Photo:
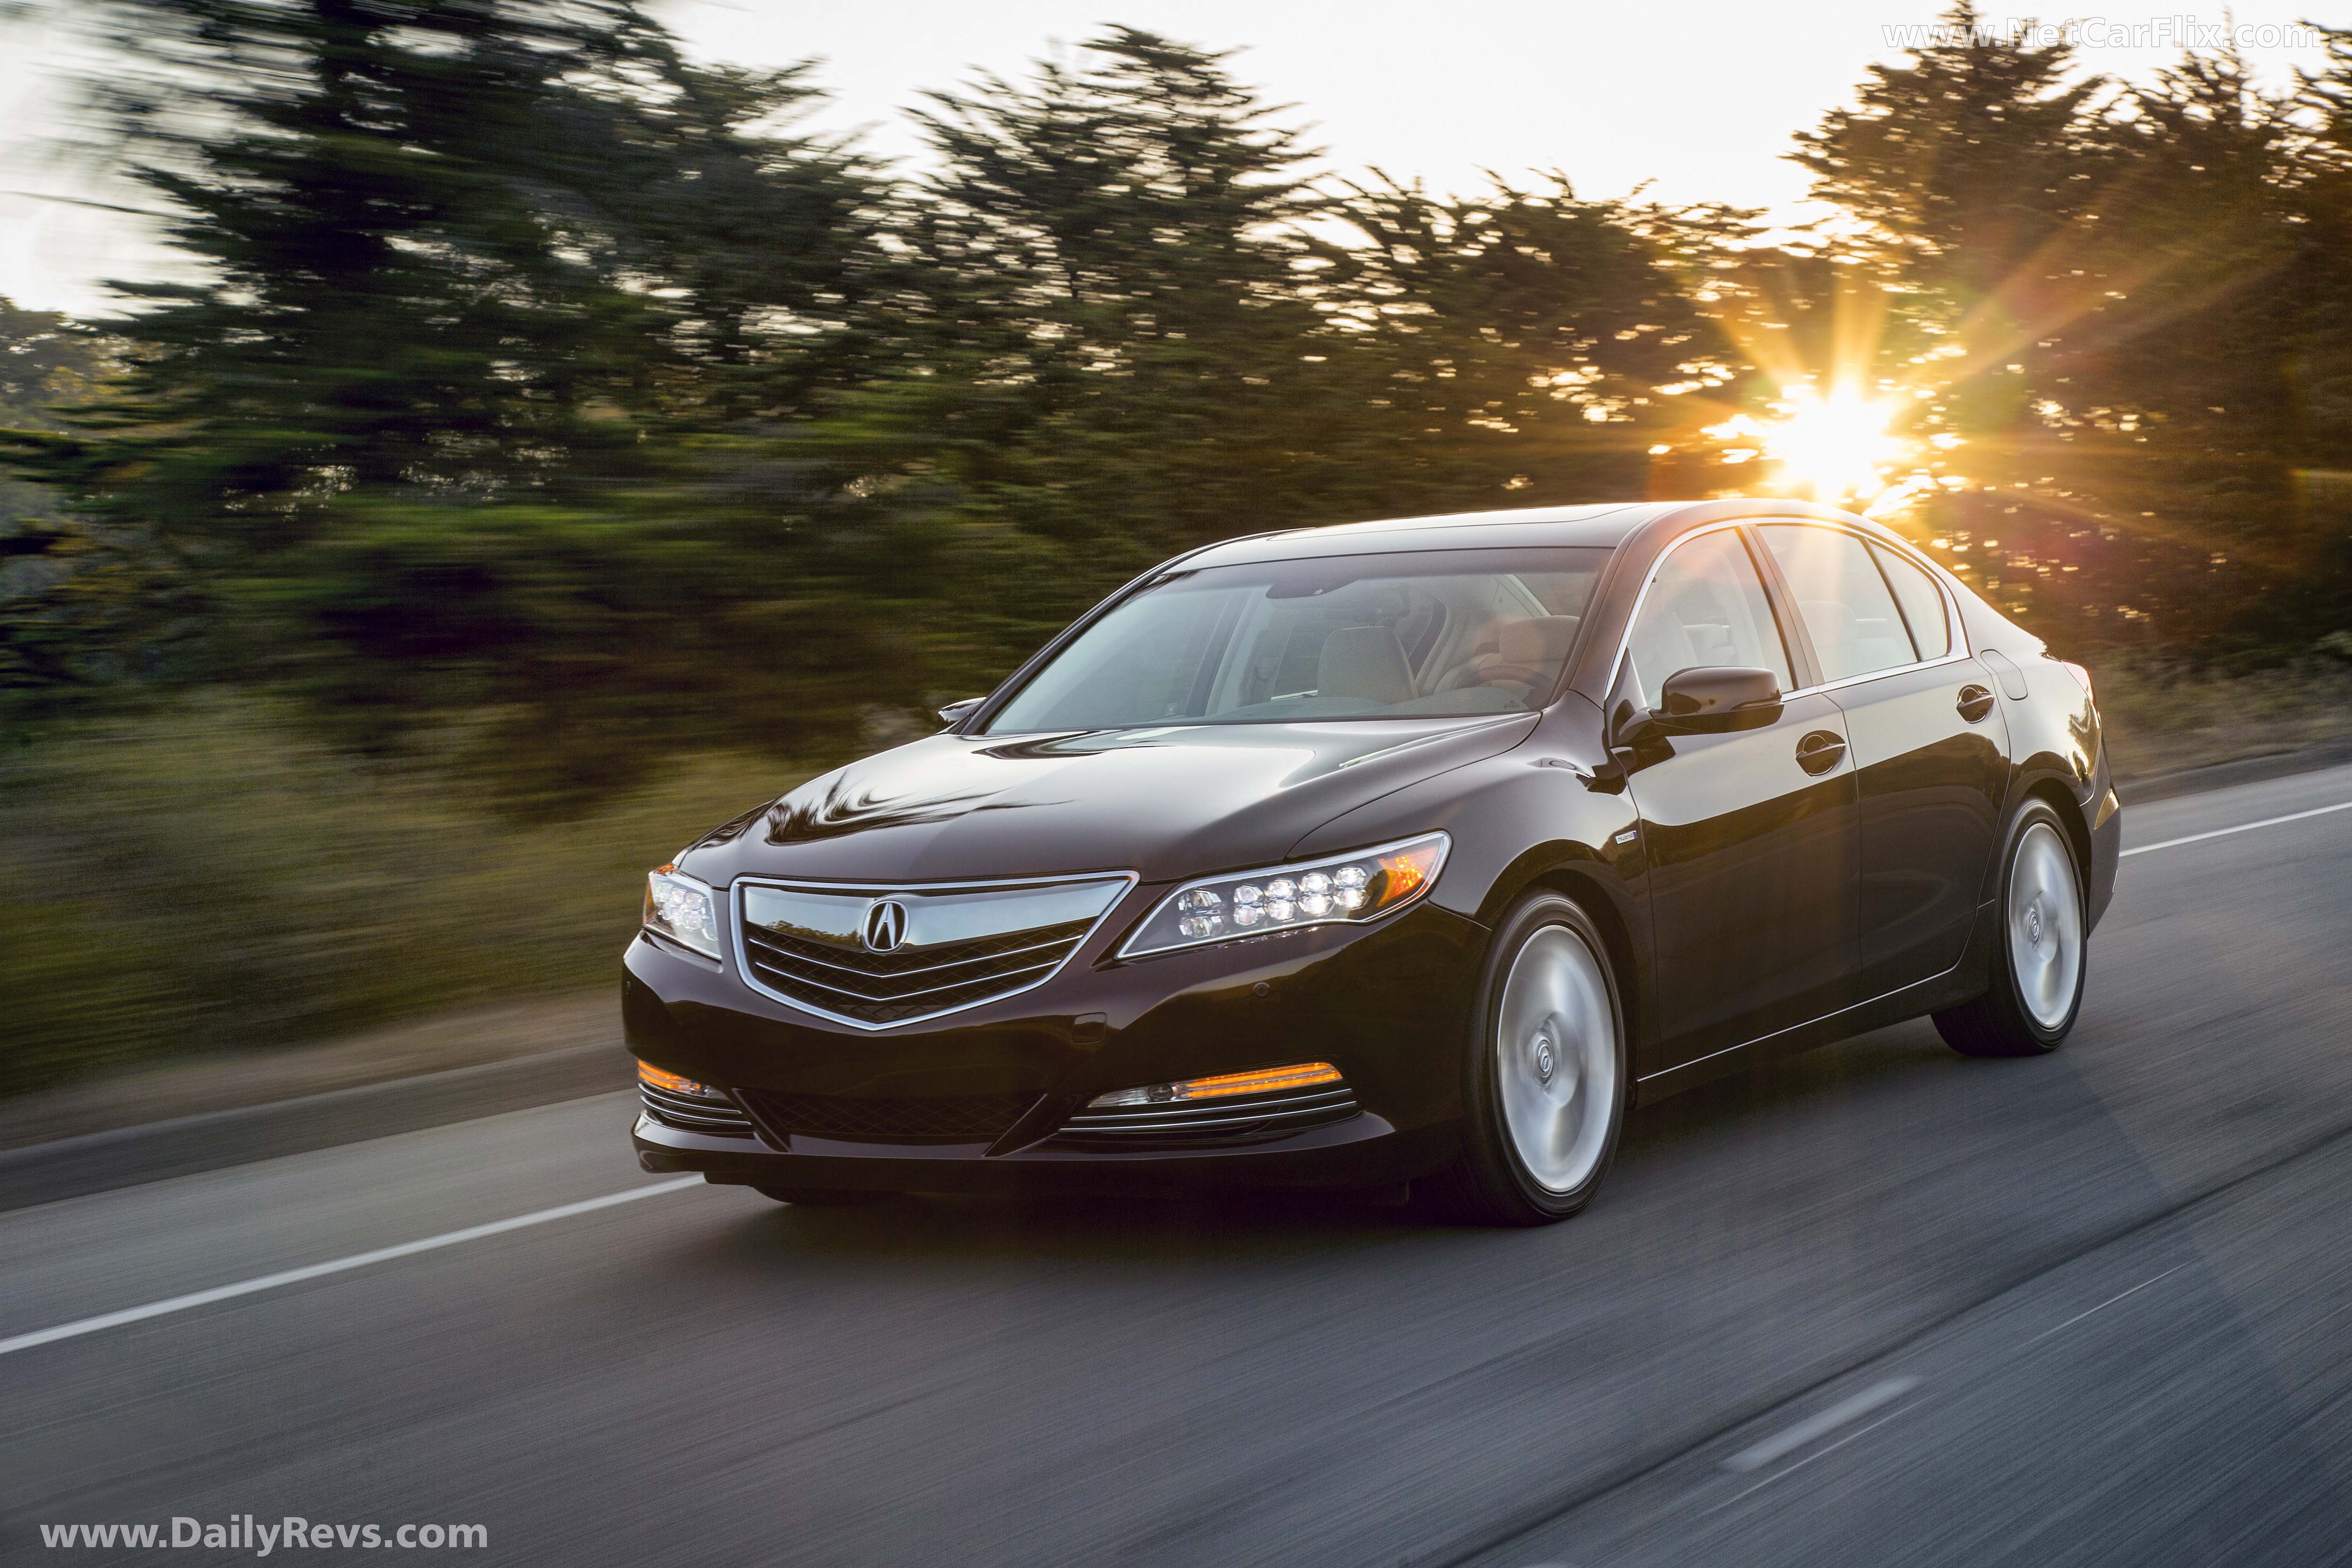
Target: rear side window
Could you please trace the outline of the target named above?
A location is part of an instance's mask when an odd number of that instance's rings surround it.
[[[1911,664],[1918,658],[1893,595],[1861,538],[1836,530],[1801,525],[1767,524],[1757,528],[1789,584],[1827,681],[1834,681]]]
[[[1870,547],[1897,600],[1920,658],[1924,660],[1939,659],[1950,652],[1951,641],[1944,598],[1928,574],[1906,558],[1874,542]]]

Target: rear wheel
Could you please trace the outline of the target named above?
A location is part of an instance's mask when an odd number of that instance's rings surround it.
[[[1616,1151],[1628,1085],[1622,1009],[1604,944],[1590,918],[1563,894],[1542,890],[1520,901],[1501,922],[1488,962],[1466,1068],[1466,1148],[1459,1162],[1437,1179],[1441,1199],[1461,1217],[1483,1224],[1528,1226],[1555,1222],[1578,1213],[1598,1190]]]
[[[2070,840],[2052,806],[2037,799],[2020,813],[2010,837],[2000,894],[2001,934],[1987,994],[1967,1004],[1934,1016],[1935,1026],[1948,1046],[1966,1056],[2021,1058],[2054,1051],[2070,1032],[2079,1013],[2086,967],[2086,934],[2082,879]]]
[[[760,1185],[754,1189],[772,1200],[798,1206],[824,1207],[866,1205],[887,1201],[898,1195],[891,1192],[852,1189],[832,1189],[776,1185]]]

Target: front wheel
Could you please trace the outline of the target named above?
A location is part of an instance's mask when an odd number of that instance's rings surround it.
[[[1939,1034],[1954,1050],[1973,1057],[2023,1057],[2054,1051],[2071,1031],[2079,1012],[2085,976],[2087,925],[2081,877],[2068,836],[2052,806],[2036,799],[2020,812],[2010,838],[2000,892],[2001,934],[1986,994],[1933,1016]]]
[[[1437,1180],[1446,1205],[1474,1223],[1528,1226],[1557,1222],[1582,1210],[1598,1189],[1615,1153],[1627,1095],[1628,1061],[1618,986],[1600,933],[1584,911],[1561,893],[1541,890],[1519,901],[1498,926],[1473,1026],[1465,1076],[1466,1147],[1460,1160]]]

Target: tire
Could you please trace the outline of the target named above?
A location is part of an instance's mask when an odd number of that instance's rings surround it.
[[[893,1192],[853,1189],[832,1189],[760,1184],[754,1190],[775,1201],[797,1206],[822,1207],[862,1206],[888,1201],[899,1195]]]
[[[1574,900],[1547,889],[1521,899],[1498,925],[1480,989],[1465,1064],[1465,1148],[1460,1159],[1431,1183],[1439,1205],[1470,1224],[1524,1226],[1554,1223],[1580,1212],[1603,1182],[1616,1151],[1631,1084],[1619,983],[1597,928]]]
[[[2055,811],[2046,802],[2032,800],[2017,815],[2007,841],[2000,883],[2000,934],[1987,993],[1972,1001],[1933,1016],[1933,1021],[1946,1043],[1962,1055],[1983,1058],[2030,1057],[2054,1051],[2069,1035],[2079,1013],[2087,970],[2085,904],[2083,878],[2071,840]]]

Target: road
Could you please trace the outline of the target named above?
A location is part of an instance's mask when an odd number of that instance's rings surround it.
[[[482,1523],[491,1544],[461,1559],[538,1563],[1245,1564],[2324,1563],[2352,1552],[2352,810],[2187,843],[2168,841],[2352,800],[2352,768],[2166,801],[2129,813],[2119,892],[2093,945],[2087,1005],[2067,1048],[2032,1062],[1964,1061],[1913,1023],[1697,1091],[1634,1116],[1611,1187],[1580,1220],[1535,1233],[1445,1229],[1408,1212],[1299,1201],[1193,1205],[916,1200],[866,1212],[789,1210],[740,1190],[674,1188],[0,1352],[0,1557],[36,1561],[40,1523],[257,1520]],[[606,1096],[0,1214],[0,1340],[654,1184],[632,1167],[624,1100]],[[86,1561],[251,1561],[250,1552],[82,1550]]]

